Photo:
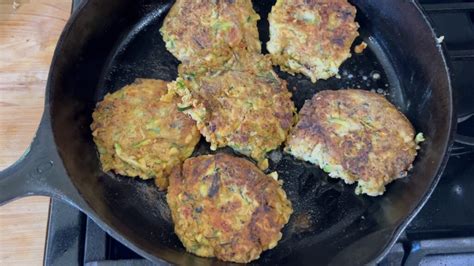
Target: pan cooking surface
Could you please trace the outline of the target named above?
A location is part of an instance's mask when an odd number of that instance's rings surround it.
[[[350,243],[351,232],[375,227],[377,223],[370,214],[380,207],[373,202],[382,199],[354,195],[354,185],[345,185],[341,179],[332,179],[317,167],[295,159],[291,156],[284,154],[281,148],[268,154],[270,166],[267,172],[277,171],[287,194],[293,205],[294,212],[283,232],[283,237],[275,249],[263,253],[260,260],[264,262],[269,260],[282,259],[290,253],[303,252],[307,249],[337,239],[341,245]],[[153,78],[171,81],[176,78],[179,61],[167,51],[159,30],[170,5],[149,14],[133,27],[125,30],[120,41],[111,54],[97,89],[96,101],[100,101],[107,92],[115,91],[139,78]],[[369,46],[362,54],[354,54],[340,68],[340,77],[326,80],[321,80],[314,84],[307,78],[300,74],[293,76],[275,68],[279,76],[288,81],[288,89],[293,93],[293,99],[298,110],[303,106],[304,102],[320,91],[330,89],[357,88],[372,90],[383,94],[403,112],[407,108],[405,99],[394,70],[382,48],[363,25],[368,21],[359,14],[357,20],[361,26],[360,32],[361,36],[353,44],[360,44],[363,39]],[[128,210],[128,214],[153,224],[158,220],[160,225],[158,239],[169,247],[184,250],[174,233],[170,213],[165,200],[165,193],[158,191],[151,181],[139,181],[109,173],[101,178],[107,187],[106,195]],[[263,51],[266,52],[265,43],[269,39],[267,15],[273,4],[268,1],[254,1],[254,7],[262,18],[259,24],[260,38],[263,42]],[[211,153],[209,145],[202,139],[195,150],[194,155]],[[138,204],[149,210],[149,215],[145,218],[140,211],[134,209]],[[227,148],[217,151],[232,153],[231,149]],[[314,254],[316,258],[325,254]]]

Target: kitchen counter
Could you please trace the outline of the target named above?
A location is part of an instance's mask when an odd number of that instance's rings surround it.
[[[50,62],[59,36],[70,14],[71,0],[0,0],[0,169],[4,169],[18,159],[29,145],[33,137],[43,110],[44,93]],[[42,265],[46,233],[49,204],[49,197],[29,197],[12,202],[0,207],[0,265]]]

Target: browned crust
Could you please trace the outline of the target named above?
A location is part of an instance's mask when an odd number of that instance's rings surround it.
[[[111,94],[107,94],[103,101],[99,102],[93,114],[93,122],[91,126],[94,141],[98,147],[101,163],[104,171],[112,170],[118,174],[145,179],[155,178],[156,183],[160,189],[166,189],[168,182],[167,176],[174,167],[189,157],[200,138],[195,122],[177,109],[179,98],[172,94],[167,94],[167,82],[161,80],[143,79],[138,79],[133,83]]]
[[[202,57],[212,56],[214,60],[229,56],[229,48],[236,49],[245,49],[251,52],[260,53],[260,44],[256,22],[260,19],[253,9],[252,4],[250,0],[217,1],[187,0],[177,0],[165,18],[161,31],[165,41],[166,42],[174,38],[174,47],[167,46],[168,49],[180,60],[184,63],[193,63],[197,60],[201,61]],[[184,53],[183,50],[190,50]]]
[[[318,79],[326,79],[337,74],[330,69],[338,68],[342,62],[351,56],[350,48],[358,33],[359,24],[355,22],[356,8],[346,0],[278,0],[269,16],[270,25],[275,34],[278,28],[278,34],[272,36],[268,45],[279,47],[278,51],[269,50],[275,64],[279,65],[286,71],[293,73],[302,73],[310,77],[314,83]],[[313,15],[314,21],[309,22],[304,19],[304,13]],[[323,70],[321,64],[326,65]],[[300,66],[295,68],[295,63]]]
[[[170,183],[167,198],[175,225],[175,231],[185,246],[187,250],[201,256],[215,256],[224,261],[247,262],[258,258],[261,252],[269,248],[273,248],[281,237],[280,231],[287,222],[292,211],[290,202],[286,199],[286,195],[279,182],[261,172],[256,166],[247,160],[226,154],[200,156],[186,160],[181,171],[177,169],[170,178]],[[205,238],[200,241],[195,239]]]
[[[276,148],[284,142],[294,122],[295,107],[291,99],[292,94],[288,91],[286,81],[280,79],[272,69],[270,61],[267,57],[242,53],[235,53],[233,61],[224,66],[209,71],[199,72],[200,66],[181,65],[179,69],[180,75],[185,86],[190,90],[193,109],[187,110],[187,114],[193,112],[200,108],[205,109],[205,115],[200,119],[196,119],[199,130],[214,147],[230,146],[235,150],[254,159],[259,162],[263,161],[267,152]]]
[[[295,0],[291,1],[284,1],[291,4],[286,5],[285,13],[289,14],[293,14],[300,9],[309,10],[318,10],[318,12],[321,17],[320,23],[318,27],[305,23],[301,20],[296,20],[292,17],[282,17],[284,22],[295,26],[299,30],[309,33],[309,37],[312,41],[325,40],[321,42],[323,50],[330,51],[334,54],[341,54],[347,52],[353,41],[358,35],[357,30],[358,26],[355,22],[356,8],[350,4],[349,4],[347,0]],[[337,26],[333,27],[330,22],[332,15],[339,19]]]
[[[291,133],[287,143],[287,149],[291,149],[293,145],[300,145],[299,140],[304,140],[307,145],[314,147],[320,143],[334,160],[334,164],[340,164],[349,175],[352,181],[372,181],[383,186],[397,178],[404,177],[411,166],[416,154],[415,132],[412,125],[404,115],[384,97],[372,92],[361,90],[342,90],[334,91],[328,90],[316,94],[310,101],[306,102],[299,114],[300,119]],[[358,129],[342,134],[340,125],[349,120]]]

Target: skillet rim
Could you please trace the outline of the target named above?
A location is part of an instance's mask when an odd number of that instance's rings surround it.
[[[420,199],[416,206],[407,216],[404,221],[395,226],[390,237],[390,239],[382,249],[379,255],[367,264],[376,264],[382,261],[383,259],[389,252],[400,236],[413,219],[414,219],[431,196],[443,174],[449,158],[452,146],[454,142],[454,136],[457,127],[456,116],[455,97],[452,86],[451,61],[450,61],[445,43],[437,43],[437,36],[435,32],[430,19],[423,10],[418,0],[411,1],[419,15],[425,22],[429,29],[433,38],[431,39],[437,44],[435,44],[438,48],[439,55],[443,61],[444,69],[447,79],[447,88],[449,91],[450,98],[448,99],[449,103],[449,110],[450,114],[446,116],[450,119],[448,125],[449,125],[447,137],[444,149],[444,155],[437,167],[437,172],[435,176],[433,176],[430,186]]]
[[[456,129],[456,115],[454,103],[455,97],[452,87],[452,77],[449,70],[451,67],[445,44],[436,44],[444,66],[444,71],[446,75],[447,89],[449,91],[448,108],[449,114],[445,115],[449,119],[444,150],[444,155],[437,166],[437,174],[433,176],[429,187],[421,197],[416,206],[401,222],[393,226],[390,235],[390,239],[380,250],[380,254],[367,263],[370,264],[375,264],[381,261],[388,253],[390,249],[396,242],[403,231],[419,212],[425,204],[436,187],[443,173],[448,160],[451,148],[453,143],[454,133]],[[72,30],[72,27],[80,14],[90,2],[89,0],[74,0],[75,2],[79,1],[79,5],[73,4],[76,8],[68,20],[59,38],[51,63],[45,93],[45,100],[43,122],[50,123],[51,132],[49,133],[54,137],[54,133],[52,129],[52,122],[51,113],[52,105],[53,79],[55,71],[55,64],[60,56],[62,48]],[[83,200],[82,202],[77,202],[67,197],[61,199],[76,207],[85,213],[106,232],[140,255],[151,261],[161,263],[165,262],[170,263],[174,263],[158,256],[153,255],[126,238],[116,229],[112,226],[102,221],[98,214]],[[409,4],[413,4],[421,19],[425,21],[425,26],[431,31],[432,41],[436,42],[436,35],[428,17],[422,10],[420,5],[417,0],[412,0]],[[67,171],[54,138],[53,142],[53,143],[58,154],[61,159],[61,163]],[[77,191],[81,198],[82,198],[81,192]],[[69,174],[66,178],[70,179]]]

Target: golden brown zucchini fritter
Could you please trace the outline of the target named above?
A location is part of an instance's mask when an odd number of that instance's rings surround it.
[[[259,55],[241,54],[235,53],[231,62],[221,67],[203,71],[200,66],[181,65],[179,70],[180,76],[175,83],[170,83],[170,88],[182,96],[183,102],[181,106],[197,123],[198,128],[211,144],[212,151],[219,147],[229,146],[236,151],[253,158],[258,161],[261,168],[265,169],[267,163],[265,156],[267,152],[276,148],[284,142],[293,123],[295,109],[291,98],[291,94],[287,89],[286,82],[280,79],[272,69],[270,61],[266,57]]]
[[[188,251],[197,255],[205,257],[216,257],[222,260],[244,263],[257,259],[264,250],[273,248],[282,237],[281,230],[288,221],[292,211],[291,202],[287,199],[286,195],[279,182],[259,170],[254,164],[244,159],[225,154],[199,156],[186,160],[181,171],[176,169],[170,177],[170,185],[168,190],[167,201],[170,207],[176,233]]]
[[[358,25],[355,21],[356,9],[345,0],[296,0],[292,1],[278,0],[269,15],[270,31],[270,40],[266,45],[272,57],[273,62],[289,73],[301,73],[307,76],[314,82],[320,79],[327,79],[337,74],[340,65],[351,56],[350,49],[351,45],[358,34]]]
[[[163,25],[161,29],[161,33],[166,44],[166,48],[176,57],[185,64],[190,63],[194,64],[198,61],[202,63],[205,61],[217,61],[221,62],[229,57],[232,49],[238,49],[256,53],[260,53],[260,42],[256,23],[260,18],[253,9],[252,4],[250,0],[224,0],[220,1],[202,0],[177,0],[166,17]]]
[[[177,109],[178,97],[171,93],[167,95],[167,82],[159,80],[139,79],[134,83],[106,96],[97,106],[93,114],[93,122],[91,126],[95,143],[98,149],[103,170],[107,171],[112,170],[118,174],[145,179],[155,178],[156,183],[160,189],[165,189],[168,185],[168,176],[174,166],[179,165],[190,156],[200,137],[194,121]]]
[[[357,194],[364,193],[371,196],[375,196],[383,194],[385,190],[385,185],[398,178],[406,176],[408,171],[411,167],[417,153],[417,144],[415,140],[415,132],[410,122],[397,108],[381,95],[367,91],[359,90],[340,90],[336,91],[323,91],[315,95],[311,100],[306,102],[299,114],[299,121],[290,134],[285,150],[296,157],[316,164],[332,177],[342,178],[347,183],[359,182],[356,190]]]

